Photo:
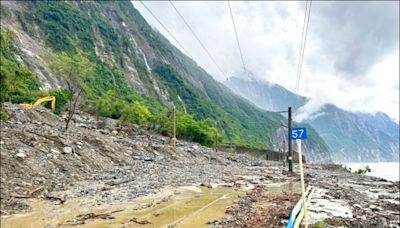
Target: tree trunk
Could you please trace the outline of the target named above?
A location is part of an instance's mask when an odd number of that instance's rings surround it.
[[[67,130],[69,126],[70,121],[75,113],[77,102],[78,101],[80,96],[82,92],[82,90],[81,88],[77,95],[73,103],[71,101],[74,99],[71,99],[70,103],[70,107],[69,109],[67,118],[66,123],[65,129]]]

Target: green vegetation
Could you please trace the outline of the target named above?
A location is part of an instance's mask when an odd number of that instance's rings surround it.
[[[233,148],[227,148],[226,151],[228,153],[231,155],[233,155],[237,154],[236,150]]]
[[[274,126],[274,123],[267,118],[263,119],[263,115],[248,115],[242,112],[247,107],[241,108],[239,107],[235,108],[231,107],[224,103],[223,106],[216,105],[205,97],[197,88],[186,82],[181,74],[174,70],[172,66],[164,64],[159,64],[153,70],[154,74],[160,82],[168,91],[177,108],[183,109],[180,99],[185,103],[188,113],[193,113],[194,120],[201,120],[207,118],[216,124],[213,124],[224,132],[226,137],[221,142],[232,142],[237,145],[252,148],[266,148],[266,141],[260,139],[265,138],[265,131]],[[260,124],[255,124],[258,119]],[[249,109],[256,109],[250,106]],[[237,114],[239,118],[234,118]],[[256,137],[253,135],[258,135],[261,137]],[[279,117],[277,114],[275,117]]]
[[[76,108],[80,97],[83,96],[88,89],[86,86],[86,82],[91,80],[93,78],[94,70],[94,66],[84,55],[82,51],[77,51],[79,52],[71,57],[64,53],[54,55],[50,66],[54,71],[64,79],[67,85],[68,92],[71,94],[69,101],[68,115],[66,120],[66,124],[65,128],[68,129],[69,123],[75,113]]]
[[[367,173],[370,173],[371,171],[371,169],[369,165],[368,165],[364,168],[366,169],[361,169],[361,168],[353,172],[354,173],[358,174],[363,175]]]
[[[123,123],[128,122],[132,124],[144,125],[148,125],[151,114],[149,110],[139,102],[134,102],[134,103],[130,105],[126,105],[122,111],[122,113],[120,119],[121,124],[123,125]]]
[[[32,103],[41,97],[50,96],[56,96],[56,108],[55,113],[60,113],[62,107],[67,103],[71,96],[70,92],[62,89],[59,89],[47,91],[40,91],[39,81],[34,73],[28,67],[24,66],[23,62],[17,60],[20,50],[16,48],[13,44],[14,35],[10,31],[2,30],[1,33],[1,47],[0,56],[1,60],[0,87],[0,110],[0,117],[1,121],[6,121],[8,115],[2,104],[7,101],[14,103]],[[50,102],[43,105],[48,108],[51,108]]]
[[[76,103],[81,93],[86,94],[87,106],[94,105],[96,114],[100,117],[107,117],[118,119],[121,125],[128,123],[136,124],[156,130],[168,135],[172,135],[172,123],[171,113],[166,109],[160,106],[154,106],[146,107],[145,103],[151,102],[131,91],[122,91],[109,90],[98,97],[99,87],[90,86],[96,81],[102,79],[94,77],[96,69],[109,69],[106,64],[101,63],[98,65],[92,62],[86,57],[85,53],[79,50],[75,54],[71,56],[63,52],[54,54],[49,67],[59,75],[64,78],[67,84],[67,90],[60,89],[44,92],[39,90],[39,83],[34,73],[27,68],[22,66],[16,59],[15,53],[19,50],[13,49],[12,42],[12,34],[2,30],[1,37],[1,58],[2,62],[1,69],[2,102],[9,100],[14,103],[31,103],[41,97],[51,95],[56,97],[56,113],[59,113],[64,105],[69,104],[69,115],[73,115]],[[195,141],[207,146],[211,146],[215,144],[215,133],[217,129],[212,127],[210,120],[205,120],[197,121],[190,115],[179,112],[177,114],[177,137],[188,140]],[[7,116],[4,110],[1,114],[4,120]],[[99,90],[101,91],[107,89],[107,86]],[[50,103],[44,106],[50,108]],[[148,110],[150,109],[155,111],[152,113]],[[163,112],[156,112],[163,109]]]
[[[108,117],[116,119],[119,119],[119,123],[122,127],[127,123],[136,124],[156,131],[165,135],[172,135],[172,111],[164,108],[163,111],[156,113],[151,113],[147,107],[143,103],[136,101],[129,103],[125,101],[114,92],[116,91],[108,91],[105,95],[98,99],[95,104],[96,108],[96,112],[99,117]],[[209,120],[194,121],[193,116],[181,112],[177,112],[176,121],[176,131],[177,137],[179,138],[196,142],[206,146],[211,146],[215,145],[215,132],[218,130],[212,126]]]
[[[168,128],[159,126],[165,117],[159,115],[164,108],[150,78],[153,77],[161,87],[167,90],[179,111],[183,109],[183,101],[190,116],[183,120],[192,129],[188,132],[186,128],[177,131],[179,137],[197,141],[211,146],[210,140],[208,126],[203,126],[202,120],[209,119],[221,132],[221,142],[232,142],[239,145],[255,148],[266,148],[269,140],[267,132],[274,129],[280,124],[274,124],[259,110],[244,101],[236,102],[218,88],[210,88],[215,91],[207,91],[207,95],[189,83],[182,73],[174,69],[181,68],[186,72],[192,72],[207,85],[206,89],[214,84],[210,77],[193,62],[184,56],[163,37],[153,30],[129,2],[118,2],[113,4],[106,2],[80,2],[76,5],[65,2],[35,2],[35,10],[33,14],[38,25],[46,36],[46,42],[56,52],[64,52],[70,56],[74,56],[81,50],[87,54],[87,58],[95,65],[94,79],[85,83],[87,90],[85,90],[86,96],[87,110],[101,116],[116,118],[121,118],[122,109],[128,110],[123,104],[130,106],[138,101],[153,114],[143,124],[170,135]],[[133,33],[143,35],[152,48],[162,54],[168,59],[176,59],[182,66],[160,64],[153,69],[154,75],[147,71],[146,67],[136,55],[131,43],[127,38],[125,33],[109,22],[109,18],[103,16],[106,9],[114,11],[113,16],[115,20],[125,22],[131,28]],[[124,75],[120,70],[124,67],[123,54],[133,59],[136,70],[147,91],[147,97],[143,97],[134,92],[129,88]],[[94,52],[94,44],[99,37],[103,46],[102,51],[112,56],[109,62],[100,59]],[[104,100],[110,90],[122,100],[111,102]],[[134,119],[127,122],[138,123],[143,122]],[[192,121],[199,123],[201,131]],[[90,17],[81,11],[90,12]],[[128,119],[133,115],[128,115],[123,119]],[[20,18],[29,18],[27,14]],[[59,38],[61,42],[53,42]],[[122,124],[128,120],[121,120]],[[186,137],[180,134],[189,134]],[[56,37],[62,34],[62,38]]]
[[[55,90],[49,90],[47,94],[51,96],[55,96],[56,98],[56,107],[55,112],[56,114],[60,114],[62,109],[72,98],[72,94],[68,91],[64,89],[57,89]],[[45,105],[45,107],[50,109],[51,108],[51,104],[49,103]]]
[[[267,119],[263,115],[252,117],[243,112],[244,107],[217,106],[200,91],[189,83],[182,75],[176,71],[174,66],[162,64],[158,65],[153,71],[154,75],[146,69],[145,65],[139,60],[123,32],[117,30],[101,12],[102,7],[111,8],[131,26],[133,32],[142,34],[154,49],[172,59],[178,56],[181,63],[194,64],[189,66],[198,68],[192,60],[181,59],[181,53],[174,53],[178,50],[169,44],[161,35],[151,29],[138,12],[128,3],[119,2],[115,4],[106,3],[80,2],[76,5],[66,2],[40,1],[26,3],[32,8],[31,12],[18,13],[18,19],[29,35],[35,31],[28,31],[34,23],[38,26],[45,37],[45,41],[54,52],[51,68],[64,78],[72,78],[73,84],[68,86],[69,96],[62,96],[71,100],[77,97],[77,91],[75,87],[81,88],[85,96],[85,110],[95,114],[100,117],[108,117],[119,119],[121,124],[128,123],[135,123],[168,135],[172,133],[170,112],[163,105],[150,77],[153,77],[162,88],[167,90],[178,109],[183,111],[183,101],[189,114],[178,113],[177,122],[177,136],[184,139],[191,140],[207,145],[212,146],[215,140],[215,130],[219,129],[220,143],[233,142],[239,145],[265,149],[266,143],[264,138],[268,123],[260,125],[256,123]],[[136,70],[147,91],[147,98],[131,90],[120,67],[124,64],[121,57],[122,53],[133,59]],[[114,61],[107,62],[96,55],[94,49],[97,37],[96,32],[100,37],[104,46],[104,51],[113,56]],[[90,78],[86,77],[84,65],[89,63],[94,72]],[[33,102],[23,97],[18,102]],[[218,98],[218,93],[214,94],[210,93],[213,98]],[[81,11],[91,12],[91,17]],[[253,128],[258,128],[255,136]],[[220,100],[225,104],[231,101]],[[82,59],[85,64],[80,64]],[[57,106],[58,112],[61,107]],[[67,69],[72,69],[72,73]]]
[[[57,52],[64,52],[70,54],[77,54],[77,46],[84,51],[94,51],[94,39],[91,21],[80,13],[75,7],[62,1],[36,1],[30,3],[35,10],[35,20],[44,33],[47,42],[52,49]]]
[[[2,29],[0,37],[0,58],[1,62],[0,71],[0,120],[5,121],[8,116],[3,106],[3,102],[10,101],[15,103],[26,102],[33,102],[37,97],[32,95],[39,90],[39,83],[35,75],[26,67],[21,64],[17,59],[17,55],[19,51],[13,44],[13,34],[9,31],[3,31]]]
[[[80,91],[87,92],[89,89],[86,84],[91,80],[93,80],[94,71],[95,67],[93,63],[88,60],[88,59],[82,51],[78,51],[78,53],[72,56],[70,56],[63,52],[59,54],[54,54],[50,63],[50,67],[55,73],[63,78],[67,84],[67,89],[73,93],[77,93]]]
[[[218,129],[213,128],[209,120],[194,121],[193,116],[182,113],[177,113],[177,122],[176,126],[177,130],[177,137],[192,141],[198,142],[203,145],[209,146],[210,147],[215,145],[215,133]]]
[[[179,97],[187,104],[188,112],[196,114],[196,119],[215,118],[214,111],[218,108],[214,106],[214,105],[207,101],[205,99],[202,95],[187,83],[184,80],[181,75],[174,70],[170,65],[162,64],[164,65],[157,65],[153,70],[153,71],[160,81],[161,81],[165,88],[167,88],[170,95],[176,106],[183,109],[182,105],[178,97]]]
[[[262,160],[268,160],[268,155],[264,154],[265,155],[259,155],[259,159]]]
[[[98,116],[118,119],[121,126],[131,123],[171,136],[172,130],[172,116],[170,108],[166,107],[154,83],[158,84],[161,91],[169,94],[169,98],[177,108],[177,137],[198,142],[207,146],[215,146],[215,134],[218,133],[220,143],[230,143],[251,148],[268,148],[276,138],[276,131],[284,117],[275,113],[264,112],[243,99],[233,94],[209,75],[192,60],[183,54],[158,32],[153,30],[129,1],[79,1],[75,2],[63,1],[34,1],[18,3],[27,6],[31,10],[17,12],[17,18],[23,30],[32,36],[42,38],[53,53],[53,59],[50,65],[51,69],[68,82],[67,91],[61,90],[45,92],[39,91],[39,84],[34,74],[13,58],[11,69],[20,72],[20,86],[15,87],[22,91],[7,92],[6,99],[10,98],[12,102],[30,102],[46,93],[57,96],[57,113],[64,109],[65,104],[69,104],[69,110],[73,110],[80,92],[84,95],[83,109]],[[135,39],[144,52],[150,51],[152,58],[152,70],[148,71],[131,38]],[[143,91],[135,91],[127,81],[127,77],[136,77],[136,73],[143,85]],[[16,74],[9,74],[8,78],[15,78]],[[131,72],[132,64],[137,72]],[[13,90],[10,84],[6,90]],[[128,72],[133,75],[124,75]]]
[[[320,221],[316,226],[318,228],[323,228],[327,227],[326,223],[324,221]]]
[[[34,73],[29,69],[21,64],[17,59],[17,55],[19,51],[12,43],[13,39],[13,35],[11,32],[2,30],[1,33],[0,55],[1,61],[1,96],[2,102],[7,101],[16,102],[27,101],[34,101],[35,98],[31,96],[33,91],[39,91],[39,83]]]

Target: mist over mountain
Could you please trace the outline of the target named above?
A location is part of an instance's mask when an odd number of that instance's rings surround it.
[[[353,227],[400,227],[398,202],[400,191],[398,170],[399,162],[399,124],[389,118],[395,118],[398,84],[393,76],[396,30],[392,28],[396,4],[376,2],[258,1],[78,1],[33,0],[29,1],[1,0],[0,59],[0,228],[48,227],[239,227],[294,227],[303,224],[313,227],[336,227],[343,224]],[[296,66],[302,72],[301,89],[289,91]],[[299,40],[304,48],[308,29],[311,20],[307,48],[300,51],[300,63],[296,64]],[[298,130],[299,142],[291,128],[307,128],[307,137]],[[240,69],[246,70],[224,81],[220,80]],[[302,22],[304,35],[300,40],[297,34]],[[292,121],[288,120],[288,106],[292,106]],[[372,114],[353,110],[384,111]],[[342,162],[357,162],[343,168]],[[303,91],[306,96],[300,96],[292,91]],[[257,80],[265,77],[273,83]]]
[[[374,114],[346,111],[332,104],[313,104],[314,100],[294,93],[279,85],[254,79],[254,76],[249,78],[247,73],[230,78],[223,83],[233,91],[265,110],[275,111],[286,110],[290,105],[293,109],[293,120],[302,121],[309,124],[316,129],[319,134],[333,151],[332,156],[334,160],[338,162],[359,161],[398,161],[399,157],[399,124],[395,122],[387,115],[381,112]]]
[[[271,111],[278,111],[287,110],[289,103],[293,109],[297,109],[304,105],[307,102],[308,98],[297,95],[281,86],[280,85],[258,80],[254,78],[241,79],[240,76],[236,77],[234,76],[229,78],[225,81],[223,83],[233,91],[238,94],[239,94],[255,104],[259,107]]]

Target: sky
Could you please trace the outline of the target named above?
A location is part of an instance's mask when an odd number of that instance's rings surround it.
[[[312,98],[307,107],[315,111],[324,104],[332,103],[345,110],[369,112],[383,111],[395,120],[399,120],[399,1],[382,2],[364,1],[313,1],[312,5],[299,90],[298,94]],[[295,85],[306,1],[286,1],[233,1],[230,2],[243,55],[245,67],[255,75],[257,79],[282,85],[291,91],[295,91]],[[168,1],[145,1],[146,5],[169,30],[188,52],[193,59],[217,80],[222,82],[232,75],[240,74],[243,68],[227,1],[174,1],[173,3],[188,23],[220,67],[222,73],[215,65]],[[135,1],[133,4],[150,24],[184,52],[173,39],[140,3]]]

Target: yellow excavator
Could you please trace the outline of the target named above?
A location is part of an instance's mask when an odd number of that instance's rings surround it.
[[[22,106],[28,109],[32,109],[34,107],[38,106],[44,102],[51,101],[51,106],[53,113],[55,110],[56,98],[53,96],[46,96],[48,97],[44,97],[39,99],[33,104],[26,104],[24,103],[19,105]]]

